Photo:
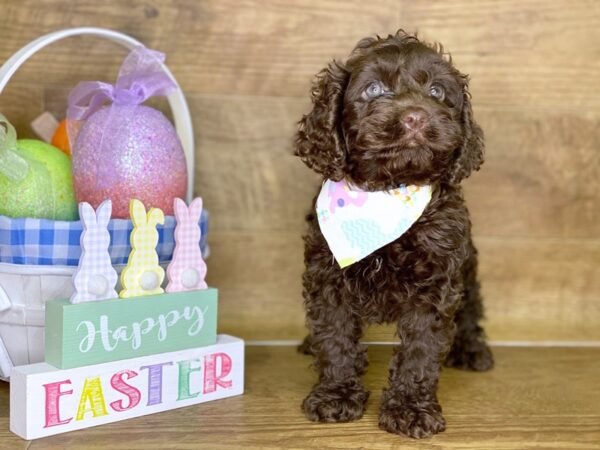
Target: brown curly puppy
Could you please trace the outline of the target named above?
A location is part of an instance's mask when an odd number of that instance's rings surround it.
[[[343,269],[335,262],[314,214],[307,215],[309,229],[305,238],[305,272],[303,276],[304,295],[309,335],[300,349],[314,355],[319,380],[303,403],[305,414],[313,421],[342,422],[360,419],[369,395],[359,379],[367,367],[366,349],[359,341],[365,323],[395,323],[400,340],[390,365],[389,387],[383,391],[379,424],[385,430],[418,438],[427,437],[446,429],[436,394],[441,364],[477,371],[491,369],[494,361],[478,322],[482,317],[482,306],[476,274],[477,254],[471,238],[469,214],[459,184],[482,164],[484,149],[482,129],[473,121],[467,77],[456,70],[440,45],[429,45],[400,30],[395,36],[361,39],[344,64],[335,61],[318,74],[312,90],[313,110],[300,120],[295,152],[305,164],[327,179],[338,181],[343,179],[366,191],[388,190],[401,184],[432,185],[432,198],[422,215],[401,237],[361,260]]]

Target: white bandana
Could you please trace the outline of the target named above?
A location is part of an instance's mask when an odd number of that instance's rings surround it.
[[[320,229],[341,269],[360,260],[403,235],[423,213],[431,198],[432,191],[431,186],[404,185],[389,191],[366,192],[352,187],[345,181],[335,182],[327,179],[323,185],[316,203],[316,210]]]

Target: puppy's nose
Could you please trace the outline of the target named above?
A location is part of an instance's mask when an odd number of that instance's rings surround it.
[[[423,129],[426,125],[428,121],[427,116],[424,110],[418,109],[412,109],[404,112],[401,117],[401,121],[408,130],[415,131],[419,131]]]

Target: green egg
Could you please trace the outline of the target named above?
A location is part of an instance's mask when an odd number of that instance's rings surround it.
[[[77,207],[73,189],[71,160],[58,149],[46,143],[36,140],[23,139],[16,142],[18,153],[26,159],[29,164],[29,171],[25,178],[17,183],[0,174],[0,214],[12,217],[30,217],[69,221],[78,219]]]

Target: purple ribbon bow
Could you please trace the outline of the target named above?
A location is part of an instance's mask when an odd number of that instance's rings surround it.
[[[96,161],[96,189],[102,190],[110,187],[123,177],[129,176],[129,174],[115,171],[115,164],[122,156],[120,147],[114,144],[115,140],[126,138],[127,134],[121,127],[123,118],[136,113],[128,109],[139,106],[150,97],[158,95],[165,96],[177,88],[175,81],[163,70],[164,54],[139,45],[131,51],[121,66],[115,85],[97,81],[81,82],[69,93],[67,114],[68,122],[68,132],[74,160],[77,140],[81,122],[87,120],[107,103],[111,103],[106,120],[102,125],[102,135],[98,140],[96,150],[100,156]]]
[[[72,120],[85,120],[109,101],[118,106],[134,106],[142,103],[152,96],[165,96],[177,88],[176,83],[162,70],[162,64],[165,60],[165,54],[140,46],[132,50],[121,66],[115,86],[108,83],[96,81],[81,82],[69,94],[68,100],[67,119]]]

